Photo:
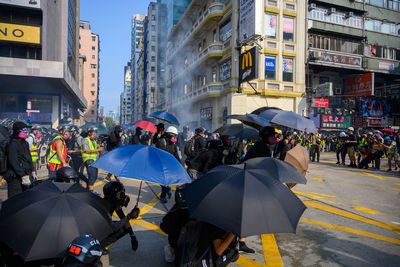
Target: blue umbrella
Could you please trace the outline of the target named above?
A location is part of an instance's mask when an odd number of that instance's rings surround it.
[[[103,170],[113,174],[118,177],[124,177],[158,184],[166,186],[175,184],[190,183],[191,180],[184,168],[174,156],[167,152],[151,146],[139,145],[129,145],[119,147],[109,152],[97,160],[92,166]]]
[[[168,122],[169,123],[174,124],[179,126],[180,124],[177,118],[172,114],[166,111],[158,111],[153,113],[149,115],[151,117]]]
[[[301,116],[293,112],[275,109],[268,109],[260,114],[260,116],[268,120],[273,123],[277,124],[291,128],[308,132],[315,133],[317,132],[317,129],[313,121],[304,117]]]

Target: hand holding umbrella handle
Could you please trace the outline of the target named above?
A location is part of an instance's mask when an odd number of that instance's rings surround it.
[[[127,218],[130,220],[138,218],[140,213],[140,209],[136,206],[135,206],[130,213],[127,214]]]

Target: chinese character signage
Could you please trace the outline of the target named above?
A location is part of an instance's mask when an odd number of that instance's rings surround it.
[[[316,88],[316,97],[323,97],[332,96],[333,94],[333,89],[332,91],[333,84],[332,82],[328,82],[328,83],[319,84]]]
[[[334,52],[316,51],[312,51],[312,57],[314,61],[320,61],[333,64],[334,65],[348,65],[361,68],[362,64],[362,59],[361,57],[357,57],[344,55],[335,54]]]
[[[324,128],[344,129],[346,129],[351,126],[351,116],[330,115],[327,115],[323,114],[322,116],[321,114],[321,127]]]
[[[344,93],[345,95],[354,96],[363,96],[374,95],[374,73],[368,73],[366,74],[358,75],[350,77],[345,79],[345,88]]]
[[[200,119],[203,120],[212,120],[212,107],[207,107],[209,108],[204,108],[200,109]]]
[[[329,107],[329,99],[327,98],[316,98],[314,99],[313,100],[313,106],[316,107]]]
[[[369,117],[367,118],[368,126],[369,127],[383,127],[383,119],[381,118],[377,118]]]

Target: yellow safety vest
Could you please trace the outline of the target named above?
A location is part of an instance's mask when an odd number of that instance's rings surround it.
[[[38,150],[34,150],[36,151],[30,151],[31,156],[32,160],[33,164],[34,163],[38,160]],[[36,141],[36,138],[31,135],[29,136],[33,138],[33,142],[31,148],[32,149],[37,149],[38,147],[38,145]]]
[[[81,151],[83,162],[86,162],[88,160],[92,160],[96,161],[98,157],[98,153],[97,152],[93,153],[85,153],[83,149],[83,145],[82,144]],[[93,142],[90,138],[90,137],[83,138],[87,140],[88,140],[89,144],[89,150],[93,150],[91,151],[98,149],[98,146],[96,141],[94,139]]]
[[[63,138],[59,135],[58,134],[53,140],[50,145],[50,152],[47,159],[48,159],[48,163],[60,164],[62,163],[58,157],[57,152],[55,149],[53,151],[53,145],[56,140],[60,139],[63,143],[62,153],[65,149],[65,142]]]

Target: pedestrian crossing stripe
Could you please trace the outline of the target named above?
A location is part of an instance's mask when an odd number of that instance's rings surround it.
[[[275,237],[273,234],[262,234],[261,237],[264,258],[265,260],[266,266],[277,267],[284,267],[283,263],[282,258],[279,251]]]

